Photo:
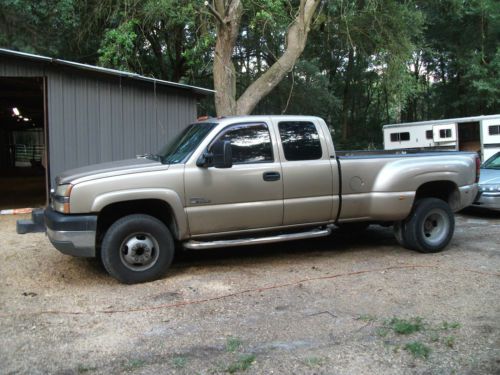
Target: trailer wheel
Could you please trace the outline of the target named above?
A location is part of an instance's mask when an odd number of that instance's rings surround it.
[[[401,240],[410,248],[425,253],[429,253],[438,252],[444,249],[449,243],[453,235],[455,226],[454,214],[448,204],[442,200],[435,198],[425,198],[416,202],[413,210],[409,217],[401,224]]]
[[[171,234],[167,227],[159,220],[149,215],[139,214],[132,214],[124,217],[116,221],[107,231],[102,242],[101,253],[102,262],[109,274],[123,283],[132,284],[155,280],[161,278],[167,271],[172,261],[174,253],[174,242]]]

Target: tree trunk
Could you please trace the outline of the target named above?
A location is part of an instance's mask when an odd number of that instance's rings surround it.
[[[305,47],[313,16],[321,0],[301,0],[297,16],[289,28],[287,34],[285,51],[279,59],[265,72],[247,88],[238,100],[236,100],[236,76],[232,58],[233,51],[239,29],[243,8],[240,0],[215,0],[209,8],[217,20],[217,35],[214,64],[214,87],[216,91],[215,100],[217,115],[239,115],[250,114],[261,99],[268,95],[293,68]]]
[[[345,83],[343,93],[342,112],[341,117],[341,121],[342,141],[345,142],[347,141],[349,134],[348,118],[350,101],[351,95],[351,83],[354,66],[354,51],[352,47],[349,48],[348,61],[346,72]]]
[[[234,46],[238,35],[241,18],[243,11],[243,7],[240,0],[227,1],[219,0],[214,2],[214,6],[211,10],[215,13],[217,20],[217,37],[215,51],[213,71],[215,94],[215,101],[216,111],[218,116],[232,115],[236,114],[236,74],[232,58]],[[228,6],[226,6],[226,2],[229,2]]]

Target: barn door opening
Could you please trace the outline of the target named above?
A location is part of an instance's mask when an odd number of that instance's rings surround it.
[[[46,143],[46,120],[44,92],[44,77],[0,77],[0,209],[20,208],[29,207],[41,207],[45,205],[47,200]]]

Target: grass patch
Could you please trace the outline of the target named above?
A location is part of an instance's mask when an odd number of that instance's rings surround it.
[[[97,370],[97,368],[95,367],[89,367],[82,365],[78,365],[77,369],[77,373],[79,374],[83,374],[88,372]]]
[[[411,353],[414,357],[419,358],[427,359],[431,351],[429,347],[418,341],[413,341],[415,342],[407,343],[404,347],[404,349]]]
[[[184,368],[187,362],[186,358],[181,356],[177,356],[179,357],[174,357],[172,360],[172,365],[176,368],[181,369],[179,368]]]
[[[250,368],[252,364],[255,360],[255,355],[243,355],[238,358],[238,360],[228,366],[227,371],[228,372],[232,374],[241,371],[245,371]]]
[[[322,366],[325,362],[325,359],[320,357],[309,357],[304,360],[305,365],[306,365],[311,368],[316,367]]]
[[[385,337],[389,334],[390,330],[384,327],[378,327],[376,330],[377,337],[378,336],[383,338]]]
[[[365,322],[374,322],[378,319],[374,316],[369,314],[362,314],[364,315],[360,315],[357,319]]]
[[[429,337],[432,342],[438,342],[439,340],[439,333],[435,332],[432,332]]]
[[[233,337],[228,337],[226,341],[226,351],[229,352],[233,353],[234,352],[240,348],[242,344],[242,342],[239,338]]]
[[[134,359],[127,362],[124,367],[129,370],[137,369],[145,365],[147,363],[143,360],[138,359]]]
[[[448,336],[444,338],[444,343],[447,347],[452,348],[454,347],[455,343],[455,337],[451,336]]]
[[[395,317],[387,322],[387,326],[395,332],[399,334],[403,334],[406,335],[421,331],[425,328],[424,327],[421,317],[417,317],[406,320],[407,319],[400,319]]]
[[[443,321],[440,328],[442,330],[448,331],[446,330],[456,329],[461,327],[460,323],[456,322],[452,322],[450,323],[446,321]]]

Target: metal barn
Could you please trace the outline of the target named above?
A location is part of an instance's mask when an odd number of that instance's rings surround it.
[[[50,187],[59,173],[67,169],[102,162],[134,157],[139,154],[155,152],[188,124],[197,119],[197,102],[201,97],[212,94],[213,90],[149,78],[132,73],[125,72],[8,50],[0,48],[0,208],[5,208],[44,205]]]

